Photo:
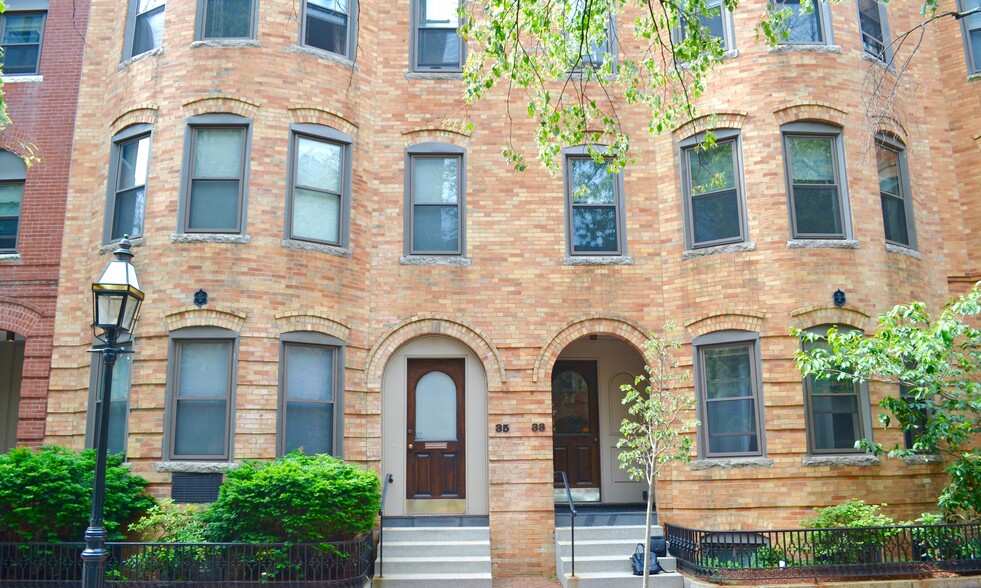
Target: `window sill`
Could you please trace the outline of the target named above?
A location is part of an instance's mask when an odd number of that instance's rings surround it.
[[[769,53],[823,53],[842,54],[842,49],[840,45],[814,44],[782,44],[767,48]]]
[[[886,243],[885,247],[887,252],[897,254],[904,255],[918,260],[922,260],[922,256],[919,252],[911,248],[906,247],[889,243]]]
[[[155,469],[158,472],[185,473],[223,473],[231,469],[237,468],[238,464],[231,462],[213,462],[203,461],[199,462],[187,461],[164,461],[157,463]]]
[[[472,262],[471,258],[466,256],[457,256],[453,255],[447,256],[423,255],[399,256],[399,265],[430,266],[471,266]]]
[[[215,233],[176,233],[171,235],[170,239],[171,243],[218,243],[247,244],[251,242],[251,238],[247,235]]]
[[[767,468],[773,467],[773,460],[765,457],[736,457],[732,458],[701,458],[690,463],[691,471],[701,471],[721,469],[727,470],[732,469]]]
[[[324,50],[307,46],[295,45],[291,45],[287,50],[291,52],[316,57],[355,69],[358,69],[357,64],[353,61],[344,56]]]
[[[740,242],[702,248],[685,250],[683,256],[683,260],[693,259],[707,256],[723,254],[753,251],[757,248],[755,242]]]
[[[722,57],[723,61],[735,58],[739,56],[739,49],[731,49],[723,52]]]
[[[404,75],[406,80],[462,80],[463,76],[462,72],[446,71],[417,71],[413,72],[408,72]]]
[[[934,454],[920,454],[916,455],[906,456],[903,459],[904,463],[911,466],[918,465],[941,464],[943,461],[942,456]]]
[[[248,47],[261,47],[260,41],[256,39],[210,39],[208,40],[201,40],[192,42],[190,46],[192,49],[199,48],[225,48]]]
[[[21,255],[15,252],[13,253],[0,253],[0,261],[18,261],[21,259]]]
[[[802,459],[801,465],[805,467],[838,466],[875,466],[880,465],[880,459],[873,455],[863,454],[857,455],[837,455],[815,456],[809,456]]]
[[[121,62],[117,68],[117,70],[122,70],[134,63],[136,63],[163,54],[163,47],[158,47],[153,49],[131,57]]]
[[[11,83],[36,83],[43,82],[43,75],[13,75],[10,74],[2,76],[2,83],[6,84]]]
[[[895,68],[888,63],[882,60],[863,50],[862,55],[862,60],[878,66],[885,70],[890,72],[895,73]]]
[[[108,253],[112,253],[118,249],[121,240],[115,240],[108,243],[101,245],[98,252],[100,256]],[[140,247],[145,246],[147,242],[145,237],[141,237],[130,240],[133,247]]]
[[[966,81],[970,82],[977,81],[981,80],[981,72],[975,72],[977,73],[969,74]]]
[[[625,256],[567,256],[563,258],[563,265],[576,266],[592,266],[596,265],[600,266],[615,265],[633,265],[634,262],[631,256],[623,255]]]
[[[351,251],[346,248],[324,244],[291,239],[281,239],[281,246],[289,249],[309,251],[317,252],[343,258],[352,258]]]
[[[787,249],[860,249],[859,242],[853,239],[793,239],[787,241]]]

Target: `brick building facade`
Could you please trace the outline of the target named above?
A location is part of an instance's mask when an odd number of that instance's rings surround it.
[[[0,419],[0,450],[5,451],[15,445],[38,445],[44,441],[51,354],[64,214],[68,188],[72,141],[88,11],[88,2],[56,3],[45,0],[11,0],[1,18],[5,35],[2,42],[5,53],[3,92],[11,122],[0,133],[0,300]],[[21,158],[33,156],[39,159],[28,168]]]
[[[166,4],[93,0],[78,109],[60,285],[45,439],[83,447],[92,403],[88,290],[120,236],[131,235],[145,298],[127,390],[115,414],[120,450],[160,496],[192,491],[243,458],[269,459],[293,447],[316,448],[394,476],[390,514],[456,513],[489,516],[496,575],[553,571],[553,469],[570,470],[579,497],[610,503],[640,502],[644,492],[615,466],[620,387],[642,369],[645,336],[670,320],[680,325],[701,419],[694,464],[668,470],[656,491],[660,520],[709,528],[792,527],[814,508],[852,497],[887,503],[896,518],[928,510],[942,484],[942,464],[873,459],[852,449],[854,439],[868,434],[888,445],[901,440],[897,431],[871,431],[883,386],[826,389],[801,379],[791,359],[799,344],[789,330],[835,324],[871,331],[877,313],[916,298],[935,308],[981,278],[981,227],[978,75],[963,51],[971,26],[944,20],[933,27],[903,77],[892,116],[869,124],[864,107],[869,77],[894,78],[863,41],[856,4],[820,5],[807,38],[772,50],[753,39],[760,2],[742,4],[723,29],[732,52],[712,75],[696,119],[653,139],[641,113],[624,112],[637,162],[616,179],[597,176],[575,148],[564,154],[562,174],[511,171],[499,156],[509,134],[530,138],[531,123],[508,120],[503,92],[470,110],[463,105],[452,37],[419,15],[422,2],[379,5],[252,3],[248,15],[223,15],[222,3],[175,0]],[[712,205],[697,188],[700,161],[690,148],[711,120],[726,156],[712,161],[731,178]],[[919,6],[896,2],[888,6],[888,31],[906,31],[920,22]],[[571,196],[582,177],[595,177],[593,209]],[[472,134],[451,123],[466,116],[475,122]]]

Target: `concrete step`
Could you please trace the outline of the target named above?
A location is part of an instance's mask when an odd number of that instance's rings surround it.
[[[444,576],[437,574],[387,574],[383,577],[375,577],[372,582],[372,588],[492,588],[492,580],[490,572],[483,574],[453,574]]]
[[[489,527],[406,527],[384,527],[384,540],[380,554],[383,561],[376,560],[376,576],[371,585],[380,588],[492,588]]]
[[[615,539],[634,538],[636,543],[643,542],[644,536],[644,525],[624,525],[620,526],[604,526],[582,527],[577,526],[575,530],[577,543],[581,540],[592,540]],[[571,527],[557,527],[555,531],[556,539],[562,541],[569,541],[571,536]],[[651,536],[664,536],[663,528],[652,524],[651,531]]]
[[[632,571],[630,559],[630,555],[619,554],[615,555],[591,556],[581,555],[577,549],[575,561],[576,573],[618,573],[625,572],[629,573]],[[658,563],[665,572],[675,572],[677,567],[676,559],[672,556],[658,557]],[[567,572],[571,571],[572,563],[572,556],[564,555],[559,558],[563,569]]]
[[[487,550],[487,541],[424,541],[402,542],[389,541],[387,536],[383,546],[385,559],[424,556],[431,553],[454,557],[467,556],[480,556],[485,554]]]
[[[394,542],[405,542],[410,540],[414,542],[449,541],[489,541],[490,534],[488,527],[385,527],[383,533],[385,543]]]
[[[630,539],[615,539],[599,540],[583,539],[577,536],[575,543],[575,550],[577,555],[590,556],[608,555],[613,556],[617,556],[625,554],[632,554],[638,544],[643,542]],[[565,554],[571,554],[572,541],[557,541],[558,549]]]
[[[643,581],[642,577],[630,574],[598,573],[579,573],[577,566],[577,575],[571,578],[567,573],[558,579],[564,588],[641,588]],[[664,572],[650,577],[649,588],[684,588],[684,578],[681,574]]]
[[[491,572],[491,564],[489,556],[483,557],[438,556],[434,555],[429,555],[422,557],[405,557],[397,558],[386,555],[384,559],[384,572],[387,576],[391,573],[412,575],[423,574],[445,575],[464,574],[478,574]]]

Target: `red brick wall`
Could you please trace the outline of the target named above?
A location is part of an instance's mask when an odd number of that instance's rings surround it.
[[[0,260],[0,329],[14,331],[28,338],[25,350],[17,439],[18,445],[39,445],[44,439],[56,296],[78,90],[88,13],[88,0],[70,2],[51,1],[47,15],[39,66],[40,80],[18,81],[18,76],[7,76],[2,87],[11,122],[0,134],[0,148],[26,154],[29,144],[40,159],[28,169],[21,211],[17,250],[20,259]]]

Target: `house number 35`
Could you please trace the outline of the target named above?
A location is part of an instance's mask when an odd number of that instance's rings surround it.
[[[499,433],[505,433],[509,432],[509,424],[496,424],[495,427],[495,431]]]

